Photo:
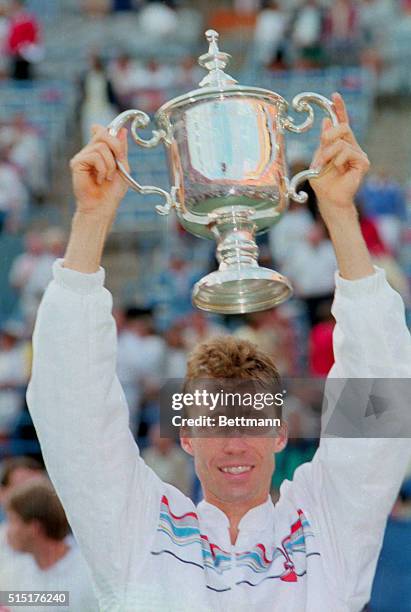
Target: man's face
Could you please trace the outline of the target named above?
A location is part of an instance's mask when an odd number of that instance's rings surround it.
[[[283,449],[286,443],[286,434],[283,430],[278,436],[272,437],[249,436],[205,438],[206,437],[191,438],[181,437],[182,448],[194,457],[195,468],[204,492],[205,500],[218,505],[218,502],[256,505],[262,503],[269,494],[272,476],[275,466],[274,454]]]
[[[30,553],[33,549],[38,529],[38,527],[35,521],[25,523],[17,513],[12,510],[7,510],[7,539],[11,548],[18,552]]]

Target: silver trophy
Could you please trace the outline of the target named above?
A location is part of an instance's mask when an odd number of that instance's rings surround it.
[[[338,123],[333,103],[322,95],[303,92],[294,97],[292,105],[296,111],[308,113],[305,121],[297,126],[287,114],[288,104],[278,93],[260,88],[241,86],[224,71],[231,56],[220,51],[217,43],[219,34],[211,29],[206,34],[210,50],[199,58],[199,64],[209,71],[197,89],[163,104],[155,115],[156,129],[149,140],[143,139],[137,131],[150,123],[149,115],[139,110],[129,110],[120,114],[108,127],[114,137],[131,120],[131,137],[140,147],[151,148],[162,144],[166,147],[171,183],[170,192],[154,186],[143,186],[131,177],[121,162],[117,161],[118,168],[130,187],[141,194],[160,194],[165,202],[155,208],[159,214],[166,215],[174,208],[182,227],[196,236],[216,240],[219,269],[205,276],[194,286],[192,300],[197,307],[206,311],[229,314],[245,313],[268,309],[286,300],[292,293],[290,282],[283,275],[258,265],[258,250],[254,235],[263,232],[278,221],[286,210],[290,198],[300,203],[306,202],[307,194],[296,189],[302,181],[319,176],[321,168],[306,170],[289,179],[287,173],[284,132],[303,133],[313,125],[314,115],[311,103],[315,103],[324,109],[334,124]]]

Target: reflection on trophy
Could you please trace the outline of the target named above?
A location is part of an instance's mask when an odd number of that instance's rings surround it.
[[[311,169],[299,173],[290,180],[287,176],[284,135],[285,129],[298,134],[307,130],[313,125],[314,113],[310,103],[315,103],[324,109],[336,125],[337,121],[332,102],[317,93],[299,93],[292,101],[293,109],[307,113],[306,121],[297,126],[287,114],[288,103],[277,93],[259,88],[241,86],[224,71],[231,56],[218,50],[218,33],[210,29],[206,34],[210,50],[199,58],[199,64],[209,71],[197,89],[164,104],[154,116],[157,127],[149,141],[139,137],[138,130],[147,126],[150,120],[147,114],[136,109],[122,112],[108,127],[114,137],[131,120],[131,136],[137,145],[148,148],[162,144],[166,147],[172,188],[169,192],[153,186],[143,186],[133,179],[119,161],[118,168],[130,187],[142,194],[160,194],[165,202],[155,208],[161,214],[167,214],[174,208],[181,224],[186,230],[197,236],[216,240],[219,269],[201,279],[193,288],[193,302],[198,308],[216,313],[234,314],[264,310],[279,304],[293,293],[288,279],[276,272],[258,265],[258,250],[254,235],[267,231],[287,209],[289,198],[304,204],[308,194],[296,190],[302,181],[319,176],[321,169]]]

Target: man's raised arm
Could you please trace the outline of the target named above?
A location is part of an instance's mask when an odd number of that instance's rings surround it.
[[[404,306],[400,297],[388,284],[383,271],[374,268],[362,236],[353,198],[370,163],[352,134],[341,96],[333,96],[340,125],[333,128],[327,120],[323,127],[321,145],[314,160],[314,165],[330,164],[328,172],[322,177],[312,181],[320,211],[329,231],[335,249],[339,270],[336,276],[336,292],[332,311],[335,318],[334,345],[335,363],[329,375],[326,393],[328,408],[324,422],[328,427],[323,433],[319,448],[312,462],[299,468],[294,475],[295,492],[303,492],[309,508],[313,510],[312,520],[324,543],[321,555],[336,593],[340,593],[342,609],[361,610],[369,596],[387,517],[395,500],[411,454],[410,440],[405,437],[398,439],[368,435],[342,430],[342,424],[350,424],[349,418],[339,419],[341,411],[354,416],[354,423],[360,424],[367,410],[367,379],[411,378],[411,343],[404,316]],[[348,383],[354,392],[342,396],[340,392]],[[394,410],[390,412],[392,420],[402,418]],[[394,409],[400,398],[392,397]],[[327,430],[334,437],[327,437]]]
[[[110,137],[104,128],[96,126],[92,141],[71,162],[74,191],[77,202],[70,239],[64,260],[56,260],[53,270],[54,278],[47,289],[40,306],[33,336],[33,362],[32,375],[27,394],[27,401],[39,438],[47,469],[64,506],[75,535],[92,570],[104,610],[122,610],[122,598],[127,580],[130,546],[139,546],[143,564],[156,528],[161,494],[161,482],[139,457],[138,450],[128,426],[129,415],[123,391],[116,376],[116,358],[117,342],[115,322],[111,314],[113,297],[104,287],[104,270],[99,266],[106,237],[127,187],[116,169],[115,156],[126,164],[127,153],[125,129],[119,139]]]

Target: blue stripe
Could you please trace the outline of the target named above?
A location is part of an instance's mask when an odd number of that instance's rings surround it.
[[[184,563],[193,565],[200,568],[204,570],[204,566],[195,562],[182,559],[176,555],[176,554],[169,550],[165,549],[164,549],[160,551],[151,551],[152,556],[153,555],[162,555],[160,554],[165,553],[169,554],[174,557],[178,560]]]

